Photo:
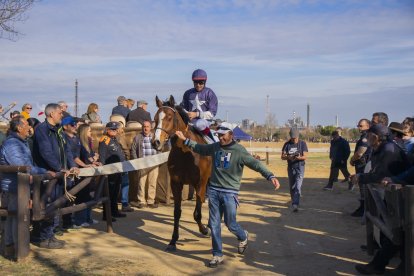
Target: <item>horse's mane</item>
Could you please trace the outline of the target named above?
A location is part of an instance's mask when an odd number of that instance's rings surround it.
[[[188,125],[188,124],[190,120],[187,113],[184,109],[184,108],[178,105],[176,105],[175,108],[183,120],[186,125]]]
[[[190,120],[187,113],[184,108],[179,105],[174,105],[174,99],[172,102],[169,100],[165,100],[167,101],[163,101],[162,104],[163,106],[167,106],[175,109],[181,117],[186,125],[190,122]]]

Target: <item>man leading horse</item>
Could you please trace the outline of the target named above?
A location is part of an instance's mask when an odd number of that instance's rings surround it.
[[[233,132],[230,125],[225,122],[220,125],[217,131],[219,142],[213,144],[203,145],[189,139],[180,131],[176,131],[176,134],[179,139],[183,140],[185,145],[195,152],[203,156],[210,156],[213,161],[208,186],[209,210],[209,227],[211,228],[213,253],[213,258],[209,263],[209,267],[216,267],[223,262],[223,258],[221,232],[221,217],[224,216],[224,221],[229,230],[236,236],[239,242],[238,249],[239,254],[243,254],[248,245],[248,232],[239,225],[236,220],[236,211],[239,204],[238,197],[244,165],[260,173],[274,185],[275,189],[279,189],[280,185],[279,182],[272,172],[271,172],[248,152],[245,148],[234,141]]]

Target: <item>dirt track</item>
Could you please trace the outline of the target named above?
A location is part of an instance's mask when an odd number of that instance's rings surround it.
[[[274,191],[272,185],[255,172],[245,168],[240,196],[241,205],[238,212],[238,221],[250,232],[250,242],[244,256],[237,254],[237,239],[223,226],[223,244],[226,263],[215,269],[207,268],[206,264],[211,258],[211,239],[201,236],[192,217],[195,201],[184,201],[178,250],[174,255],[164,251],[171,237],[173,221],[173,206],[160,205],[159,209],[145,209],[136,211],[114,223],[114,234],[105,233],[106,224],[101,222],[92,228],[67,233],[61,238],[67,241],[67,246],[61,250],[46,250],[31,246],[32,254],[24,263],[15,264],[0,257],[0,265],[3,275],[29,274],[87,275],[94,274],[117,275],[197,275],[201,274],[238,275],[356,275],[354,268],[355,263],[371,260],[367,253],[360,251],[360,245],[365,243],[365,228],[360,224],[360,220],[348,215],[357,207],[358,191],[347,191],[347,184],[336,183],[333,192],[322,191],[329,173],[329,160],[326,153],[311,153],[307,161],[301,206],[299,213],[292,213],[290,206],[290,199],[286,176],[286,164],[277,154],[271,155],[269,168],[278,175],[282,185],[280,190]],[[203,222],[207,224],[208,208],[203,206]],[[101,219],[101,209],[97,208],[93,213],[94,218]]]
[[[358,248],[364,241],[364,229],[359,220],[349,216],[357,204],[357,192],[349,192],[346,184],[336,184],[334,192],[326,192],[321,189],[326,183],[327,172],[325,167],[310,159],[305,177],[300,213],[292,213],[289,204],[290,198],[288,192],[285,165],[279,161],[271,163],[270,168],[280,176],[282,188],[277,191],[258,174],[248,169],[245,170],[240,198],[241,204],[238,214],[238,220],[250,233],[250,242],[244,256],[237,255],[237,241],[227,229],[223,230],[225,264],[215,269],[205,267],[210,257],[211,240],[198,234],[197,227],[192,218],[194,201],[184,202],[178,251],[174,254],[164,252],[172,233],[172,206],[161,205],[158,209],[146,209],[137,211],[114,223],[115,234],[105,234],[105,224],[101,222],[93,228],[67,233],[61,238],[67,241],[67,246],[61,250],[45,250],[32,246],[32,256],[23,264],[18,265],[1,260],[3,271],[13,274],[24,274],[28,273],[77,275],[82,274],[105,274],[109,275],[122,274],[128,275],[139,274],[172,275],[191,274],[235,274],[250,275],[254,274],[269,275],[355,275],[354,263],[367,261],[371,258]],[[94,209],[94,218],[101,218],[100,209]],[[207,206],[203,210],[203,221],[207,223]],[[323,178],[312,178],[317,175]]]

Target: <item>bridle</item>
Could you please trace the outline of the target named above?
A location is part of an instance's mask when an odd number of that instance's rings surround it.
[[[176,133],[175,132],[175,131],[178,125],[177,111],[173,108],[169,106],[163,106],[159,109],[166,108],[170,109],[174,112],[173,125],[173,129],[171,133],[169,132],[165,129],[157,126],[155,129],[156,130],[158,129],[166,133],[168,137],[167,138],[167,139]]]

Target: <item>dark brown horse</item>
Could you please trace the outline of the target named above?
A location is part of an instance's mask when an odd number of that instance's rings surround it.
[[[200,134],[193,132],[188,125],[189,119],[184,109],[179,106],[175,106],[175,101],[172,95],[167,102],[163,102],[156,96],[156,104],[159,109],[155,115],[155,134],[153,140],[154,147],[161,150],[168,139],[171,141],[171,149],[167,163],[170,176],[170,183],[174,199],[174,228],[172,238],[166,250],[171,251],[176,251],[176,243],[179,238],[179,222],[181,215],[182,190],[184,184],[192,185],[196,191],[196,206],[193,214],[194,218],[198,225],[200,233],[204,235],[209,235],[210,231],[201,221],[202,216],[201,212],[201,208],[205,198],[206,187],[211,171],[211,158],[198,155],[189,150],[183,143],[184,142],[176,137],[175,132],[178,130],[182,131],[185,136],[199,143],[205,143]]]

